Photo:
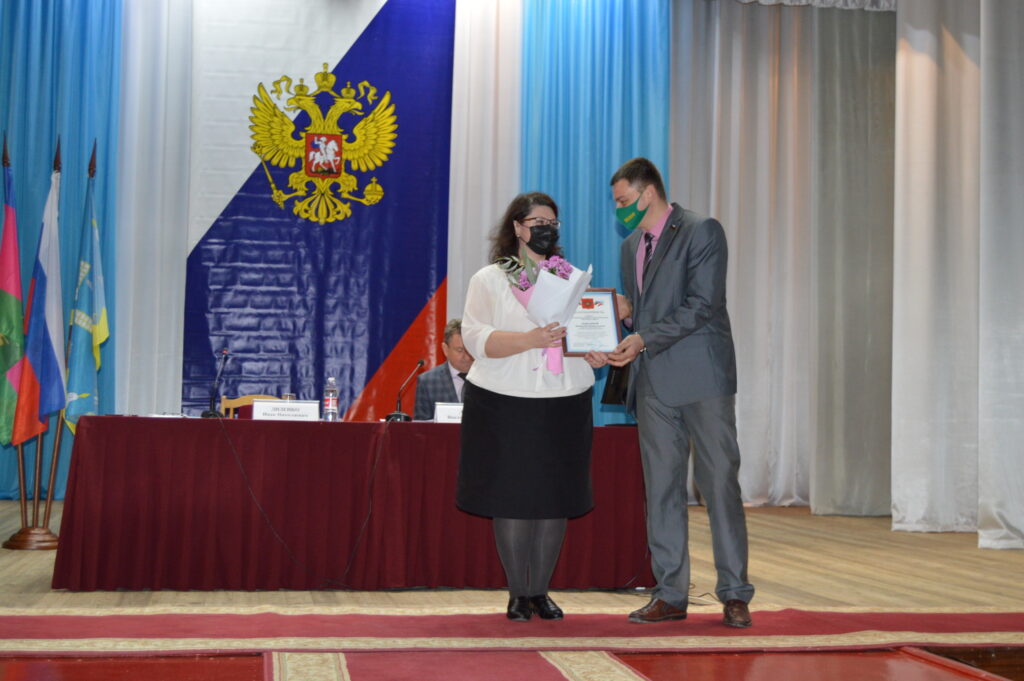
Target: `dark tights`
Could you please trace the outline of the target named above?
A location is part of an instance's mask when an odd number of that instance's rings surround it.
[[[566,528],[567,518],[547,519],[523,519],[493,518],[493,527],[498,551],[507,579],[511,597],[544,595],[548,592],[548,585],[560,552]]]

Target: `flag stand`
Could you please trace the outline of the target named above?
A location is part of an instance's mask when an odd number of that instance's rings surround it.
[[[42,525],[39,525],[39,505],[42,458],[43,432],[38,435],[35,462],[34,490],[33,495],[32,526],[28,525],[24,455],[23,444],[17,445],[19,476],[20,502],[22,525],[19,530],[3,543],[3,548],[17,550],[52,550],[57,548],[58,538],[48,527],[49,523],[52,496],[58,461],[61,428],[57,432],[54,452],[51,463],[50,478]]]

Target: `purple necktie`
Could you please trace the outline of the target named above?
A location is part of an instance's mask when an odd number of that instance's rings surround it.
[[[649,232],[645,232],[643,236],[644,238],[644,250],[643,271],[644,277],[646,277],[653,253],[653,235]]]

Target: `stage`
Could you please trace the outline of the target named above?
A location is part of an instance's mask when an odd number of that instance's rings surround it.
[[[503,590],[463,589],[264,591],[127,591],[74,593],[49,589],[56,552],[0,551],[0,656],[25,655],[175,654],[260,652],[274,679],[289,679],[306,665],[347,665],[354,678],[375,678],[356,671],[401,660],[420,665],[458,653],[463,664],[523,664],[537,672],[599,665],[627,680],[637,670],[653,679],[661,678],[649,670],[667,664],[661,657],[645,662],[634,654],[704,655],[734,665],[760,650],[781,664],[794,664],[793,654],[855,655],[850,668],[873,661],[881,649],[900,654],[900,664],[925,664],[905,658],[904,643],[937,650],[955,647],[1024,647],[1024,592],[1018,582],[1024,571],[1024,552],[977,550],[973,534],[909,534],[889,531],[890,519],[812,516],[806,508],[748,508],[751,549],[750,576],[758,591],[752,605],[754,628],[734,631],[719,625],[720,607],[712,601],[714,578],[706,513],[699,507],[690,507],[694,584],[688,621],[645,627],[625,624],[625,614],[647,601],[644,592],[560,590],[553,595],[566,612],[566,622],[507,623],[503,616],[506,598]],[[18,527],[18,503],[0,501],[0,534],[7,536]],[[447,623],[425,643],[412,621]],[[392,620],[408,630],[381,636],[381,620]],[[164,618],[172,629],[154,639],[150,637]],[[89,619],[112,628],[90,634]],[[32,632],[43,637],[27,643],[18,638]],[[133,618],[151,622],[145,633]],[[53,518],[61,518],[62,503],[57,502]],[[216,634],[219,618],[230,624]],[[622,659],[634,666],[623,672]],[[84,633],[102,640],[86,642]]]
[[[890,531],[890,518],[812,516],[806,507],[747,508],[750,543],[750,579],[757,589],[753,609],[789,608],[859,610],[950,610],[955,611],[1024,610],[1024,593],[1019,576],[1024,575],[1024,552],[980,550],[974,533],[910,533]],[[0,601],[6,609],[86,609],[210,607],[271,607],[294,608],[329,606],[363,612],[501,612],[505,604],[501,590],[425,589],[390,591],[129,591],[73,593],[49,589],[56,553],[1,550],[0,555]],[[690,522],[694,588],[691,597],[708,599],[715,586],[707,518],[701,507],[691,507]],[[645,598],[628,592],[566,591],[558,599],[569,612],[628,612]],[[0,535],[7,537],[18,529],[19,517],[17,501],[0,501]],[[55,502],[51,527],[58,533],[63,502]]]

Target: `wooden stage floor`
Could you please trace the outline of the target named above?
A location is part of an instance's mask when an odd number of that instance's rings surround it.
[[[861,610],[1021,611],[1024,607],[1024,551],[981,550],[973,533],[911,533],[891,531],[889,517],[812,516],[806,507],[748,508],[750,547],[749,576],[757,591],[751,610],[788,608]],[[50,590],[55,551],[0,551],[0,603],[3,607],[41,610],[190,607],[336,607],[369,612],[424,611],[501,612],[505,606],[504,592],[489,590],[418,590],[375,592],[318,591],[234,592],[109,592],[71,593]],[[714,575],[707,518],[702,508],[691,506],[692,608],[718,609],[713,600]],[[567,612],[628,612],[647,600],[643,593],[585,592],[558,593],[557,600]],[[18,502],[0,501],[0,538],[7,539],[19,526]],[[58,533],[62,504],[55,502],[51,527]]]
[[[978,550],[975,534],[891,532],[890,518],[812,516],[807,508],[748,508],[750,547],[749,575],[758,592],[751,605],[756,625],[759,612],[787,609],[857,611],[987,612],[1018,613],[1024,610],[1024,551]],[[502,614],[507,600],[503,590],[423,589],[398,591],[126,592],[71,593],[49,589],[56,552],[0,550],[0,613],[22,616],[213,613],[269,610],[281,614],[323,613],[404,615],[411,614]],[[733,678],[754,681],[794,678],[823,681],[869,678],[878,681],[917,679],[1007,679],[1024,681],[1024,648],[967,648],[937,652],[972,665],[915,659],[930,653],[913,649],[794,653],[790,652],[622,654],[599,658],[618,671],[585,678],[661,681],[684,679]],[[185,679],[308,681],[305,671],[318,665],[325,674],[347,660],[354,681],[386,679],[451,680],[447,653],[350,653],[273,653],[273,662],[205,656],[183,658],[116,657],[95,659],[0,657],[0,681],[26,678],[44,673],[75,679],[147,677]],[[714,575],[707,518],[702,508],[691,506],[692,613],[721,613],[713,597]],[[625,614],[646,602],[647,594],[636,592],[566,591],[552,594],[568,615]],[[535,677],[524,674],[522,664],[540,664],[534,653],[510,652],[461,652],[459,668],[488,670],[475,678],[527,678],[544,681],[553,668],[546,661]],[[18,530],[18,502],[0,500],[0,540]],[[593,651],[544,653],[552,664],[565,666],[573,655],[604,655]],[[52,530],[59,532],[60,502],[54,508]],[[395,675],[395,665],[415,666],[409,675]],[[584,678],[565,671],[550,678]],[[584,660],[582,670],[594,663]]]

